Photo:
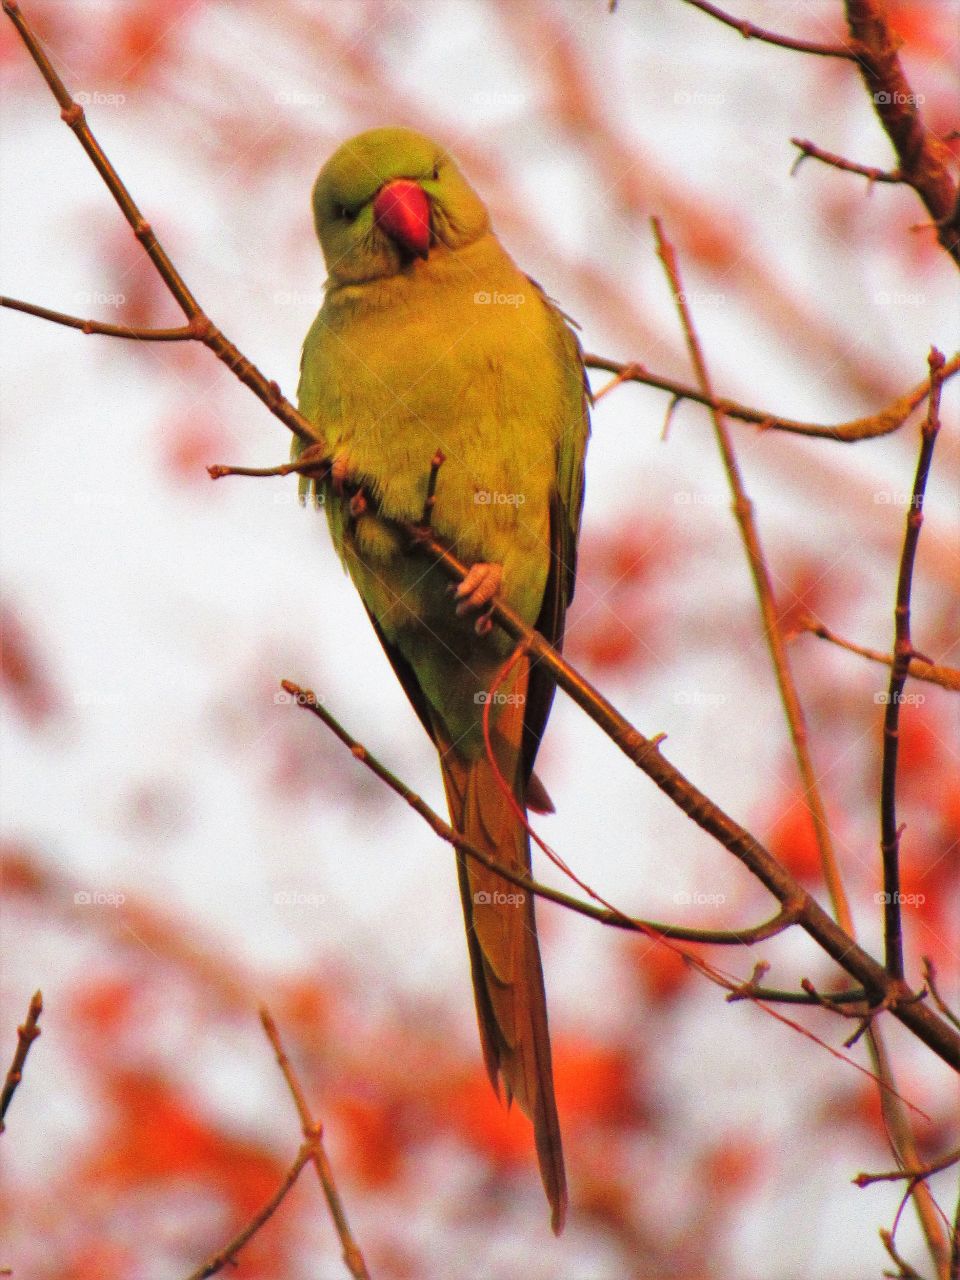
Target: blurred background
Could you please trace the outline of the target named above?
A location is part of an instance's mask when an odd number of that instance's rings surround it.
[[[43,988],[42,1033],[8,1117],[1,1264],[29,1280],[169,1280],[213,1255],[272,1193],[298,1148],[298,1120],[256,1016],[260,1001],[271,1006],[325,1133],[350,1218],[374,1275],[390,1280],[822,1279],[880,1275],[900,1187],[854,1188],[853,1175],[892,1166],[872,1080],[753,1006],[732,1004],[669,951],[541,903],[538,909],[571,1196],[568,1231],[552,1239],[526,1122],[499,1107],[482,1072],[452,852],[278,688],[282,677],[310,686],[361,741],[439,809],[443,800],[436,760],[330,547],[323,516],[298,506],[295,480],[208,480],[208,463],[270,466],[287,458],[288,434],[206,350],[92,337],[2,312],[2,958],[0,1056],[4,1069],[32,991]],[[123,178],[212,320],[293,398],[302,339],[322,299],[323,268],[308,201],[315,172],[340,141],[363,128],[401,122],[440,138],[461,161],[512,255],[581,325],[585,349],[693,383],[669,287],[654,252],[649,215],[664,218],[718,393],[786,416],[830,424],[874,412],[924,379],[930,343],[951,354],[958,318],[955,272],[912,193],[806,162],[791,177],[794,135],[869,165],[896,163],[853,67],[752,42],[674,0],[431,0],[246,0],[25,0],[23,7]],[[709,417],[669,396],[629,384],[602,398],[594,413],[580,573],[566,653],[674,762],[827,901]],[[803,632],[810,614],[853,641],[890,651],[896,575],[919,438],[919,414],[894,436],[849,446],[731,425],[771,567],[860,941],[880,946],[878,784],[885,670]],[[3,293],[110,323],[169,326],[180,318],[5,19],[0,27]],[[718,929],[757,923],[772,902],[732,857],[689,823],[561,694],[539,768],[558,808],[538,828],[580,875],[625,912]],[[909,977],[931,956],[946,1000],[960,1000],[959,780],[957,696],[914,683],[902,717],[900,788]],[[958,380],[947,384],[914,586],[913,642],[938,662],[959,662]],[[309,1170],[235,1267],[239,1280],[304,1280],[345,1275],[327,1212]],[[958,3],[893,3],[906,68],[933,131],[956,130]],[[900,1089],[915,1107],[921,1156],[957,1145],[956,1091],[946,1067],[895,1025],[887,1029]],[[712,963],[745,979],[762,958],[776,986],[834,982],[836,969],[795,931],[749,951],[702,949]],[[737,2],[737,14],[789,34],[827,42],[843,34],[841,5]],[[851,1026],[807,1009],[796,1020],[837,1048]],[[922,1242],[910,1209],[897,1233],[901,1251],[923,1267]],[[948,1216],[956,1206],[955,1169],[931,1182]],[[542,857],[536,874],[571,888]]]

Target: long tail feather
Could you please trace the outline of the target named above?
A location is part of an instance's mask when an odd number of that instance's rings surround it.
[[[502,1078],[508,1104],[514,1098],[533,1123],[541,1177],[552,1211],[552,1227],[558,1235],[562,1229],[568,1202],[560,1131],[554,1093],[544,985],[535,921],[533,897],[463,854],[458,854],[458,869],[482,1048],[490,1080],[497,1093]],[[466,838],[501,863],[524,873],[530,870],[529,840],[524,826],[502,792],[489,761],[483,756],[469,761],[441,742],[441,762],[451,821]],[[522,699],[503,706],[492,738],[499,771],[523,797],[523,782],[519,775],[522,716]]]

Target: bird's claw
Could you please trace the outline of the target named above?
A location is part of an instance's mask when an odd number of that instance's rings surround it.
[[[478,610],[482,611],[475,624],[475,629],[478,635],[487,634],[492,628],[492,602],[502,584],[503,572],[501,564],[478,563],[471,566],[464,578],[455,589],[454,596],[459,602],[456,607],[455,613],[461,617]]]

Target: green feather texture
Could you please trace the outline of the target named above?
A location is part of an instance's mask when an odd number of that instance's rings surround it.
[[[412,130],[382,127],[344,143],[321,170],[313,191],[314,220],[328,271],[324,303],[303,344],[299,409],[319,428],[341,475],[374,498],[366,513],[351,517],[348,497],[328,479],[319,484],[332,538],[415,710],[439,749],[453,825],[507,866],[530,868],[527,833],[487,759],[482,727],[485,701],[513,644],[498,628],[479,635],[475,613],[457,617],[448,581],[379,517],[417,521],[422,514],[433,456],[442,450],[432,518],[433,533],[466,562],[499,566],[501,598],[557,646],[562,644],[565,611],[573,593],[589,422],[587,389],[579,344],[561,312],[513,262],[493,233],[485,206],[443,148]],[[480,1030],[488,1070],[533,1120],[541,1172],[558,1231],[566,1211],[566,1190],[532,902],[517,905],[511,884],[458,859]],[[495,756],[520,809],[547,799],[532,767],[553,696],[552,681],[523,658],[489,706]],[[429,248],[417,254],[380,212],[379,194],[399,180],[398,188],[420,188],[429,217]]]

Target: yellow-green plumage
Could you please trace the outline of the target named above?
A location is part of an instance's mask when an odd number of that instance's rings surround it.
[[[562,642],[563,616],[572,592],[588,427],[582,363],[576,337],[538,287],[518,270],[490,230],[485,208],[441,147],[408,130],[382,128],[346,142],[321,171],[314,192],[315,218],[328,269],[326,299],[304,345],[299,400],[301,411],[320,428],[332,457],[376,499],[376,506],[353,521],[346,498],[325,481],[324,498],[332,537],[418,715],[438,746],[452,821],[458,830],[504,864],[528,871],[531,859],[525,829],[498,785],[482,739],[483,703],[513,645],[502,631],[478,634],[472,617],[457,617],[447,578],[410,549],[375,513],[410,521],[420,519],[435,451],[446,455],[437,478],[432,530],[464,561],[502,566],[501,597],[556,644]],[[533,1119],[542,1174],[558,1231],[566,1208],[566,1190],[552,1082],[546,1012],[532,901],[496,903],[495,894],[515,895],[515,887],[468,860],[458,859],[481,1038],[488,1070]],[[552,698],[552,684],[524,658],[512,671],[489,712],[498,767],[525,809],[533,761]],[[429,212],[429,248],[421,258],[380,225],[378,195],[399,178],[422,189]]]

